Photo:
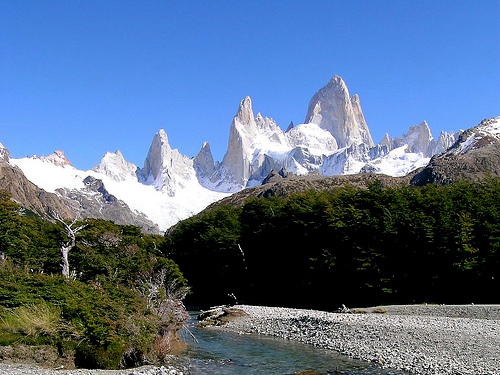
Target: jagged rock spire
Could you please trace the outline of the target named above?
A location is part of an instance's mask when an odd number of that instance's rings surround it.
[[[41,156],[40,159],[51,163],[58,166],[72,166],[71,162],[67,159],[64,153],[64,151],[60,150],[56,150],[51,155],[47,156]]]
[[[194,179],[194,171],[192,167],[192,160],[183,155],[176,149],[172,149],[169,143],[167,133],[161,128],[154,137],[143,167],[139,172],[140,178],[144,183],[154,185],[156,189],[164,192],[171,196],[174,196],[178,188],[182,188],[188,180]]]
[[[204,142],[201,149],[198,154],[194,157],[193,161],[193,165],[195,169],[196,174],[199,180],[202,179],[210,179],[216,171],[216,168],[210,146],[208,142]]]
[[[234,117],[231,125],[227,151],[222,162],[223,174],[231,176],[235,183],[241,186],[240,188],[245,187],[250,175],[250,168],[253,146],[257,133],[257,125],[254,117],[251,98],[247,95],[240,103],[236,116]]]
[[[305,121],[307,123],[314,123],[331,133],[336,139],[339,148],[347,147],[353,144],[365,144],[370,147],[374,146],[372,138],[362,112],[359,98],[356,94],[351,98],[344,80],[338,76],[334,76],[327,85],[318,91],[313,97],[310,102],[307,115]]]

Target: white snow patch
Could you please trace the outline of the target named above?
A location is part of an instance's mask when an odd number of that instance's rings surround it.
[[[370,162],[369,165],[375,167],[377,172],[378,173],[396,177],[403,176],[416,169],[427,165],[431,158],[423,157],[422,153],[412,153],[406,152],[408,146],[406,144],[391,151],[386,155]]]
[[[498,138],[500,138],[500,116],[493,119],[492,123],[484,127],[484,131],[485,131],[497,137]]]

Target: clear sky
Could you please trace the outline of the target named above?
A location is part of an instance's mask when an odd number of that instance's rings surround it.
[[[161,128],[166,130],[172,146],[189,157],[196,155],[204,141],[209,141],[216,161],[226,152],[230,124],[241,100],[248,94],[252,97],[255,112],[274,118],[284,130],[292,120],[296,124],[303,122],[310,98],[335,75],[344,77],[351,94],[359,94],[363,111],[375,143],[387,132],[392,136],[399,136],[411,126],[427,120],[436,138],[441,130],[451,131],[474,126],[483,119],[500,115],[500,0],[395,0],[341,1],[337,0],[161,1],[98,0],[44,1],[0,0],[0,140],[14,156],[47,155],[60,148],[78,169],[91,169],[107,151],[121,150],[126,159],[142,167],[153,136]]]

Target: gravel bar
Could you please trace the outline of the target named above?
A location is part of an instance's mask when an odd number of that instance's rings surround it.
[[[332,313],[310,310],[240,305],[236,307],[245,311],[249,316],[235,318],[227,323],[224,327],[235,332],[264,334],[302,342],[337,351],[353,358],[375,362],[384,367],[402,370],[417,374],[489,374],[500,375],[500,305],[440,306],[435,305],[389,306],[351,310],[351,313]]]

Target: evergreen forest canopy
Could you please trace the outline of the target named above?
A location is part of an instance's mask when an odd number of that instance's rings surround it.
[[[61,242],[67,241],[66,233],[62,224],[49,222],[21,209],[17,204],[11,201],[8,193],[0,191],[0,346],[24,344],[55,348],[59,356],[66,359],[65,365],[89,368],[118,368],[160,362],[175,344],[175,334],[185,318],[185,312],[180,301],[186,292],[186,281],[176,264],[162,255],[158,249],[164,236],[142,234],[138,227],[118,225],[104,220],[90,219],[77,223],[85,227],[77,234],[76,245],[69,253],[69,262],[73,276],[69,278],[61,276]]]
[[[497,303],[497,292],[500,288],[500,179],[489,178],[482,182],[462,182],[447,186],[429,185],[424,187],[404,186],[383,188],[380,182],[372,183],[368,189],[349,187],[340,188],[333,192],[312,191],[283,198],[252,198],[240,207],[222,206],[181,222],[167,237],[161,248],[164,254],[179,264],[192,288],[192,294],[186,302],[204,307],[233,301],[227,296],[233,294],[242,303],[335,310],[343,304],[353,307],[383,304],[428,303]]]

